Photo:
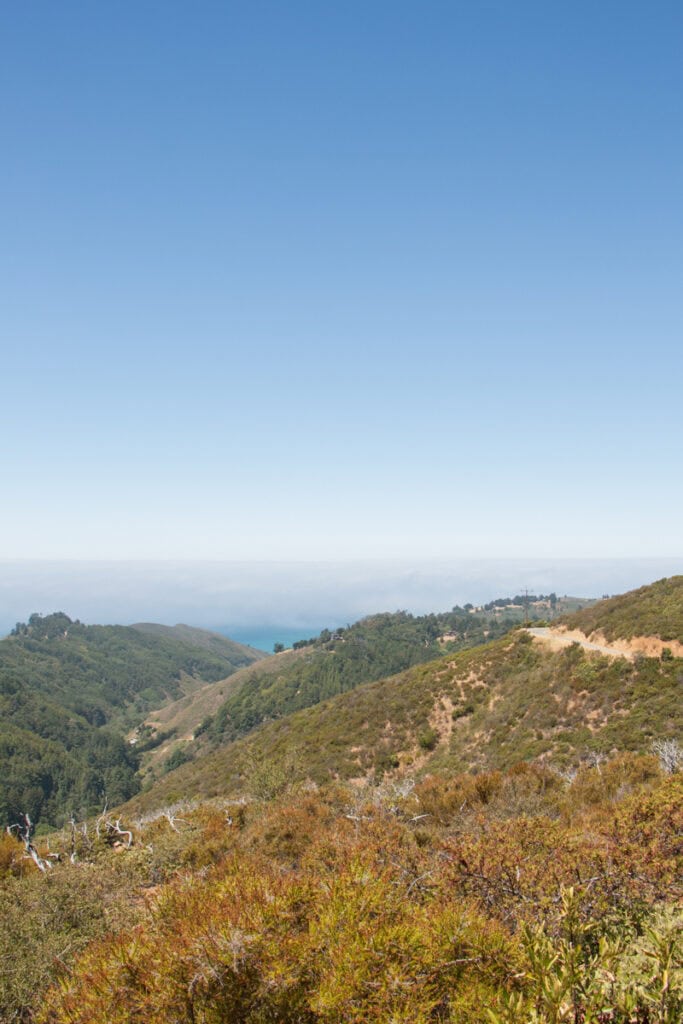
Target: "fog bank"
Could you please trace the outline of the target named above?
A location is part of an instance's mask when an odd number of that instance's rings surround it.
[[[683,558],[624,560],[465,560],[438,562],[273,563],[219,562],[59,562],[19,561],[0,563],[0,630],[4,633],[35,611],[45,614],[59,609],[87,623],[176,622],[243,633],[273,625],[293,629],[349,623],[371,612],[404,609],[417,613],[444,610],[469,601],[476,604],[525,590],[594,597],[623,591],[683,570]]]

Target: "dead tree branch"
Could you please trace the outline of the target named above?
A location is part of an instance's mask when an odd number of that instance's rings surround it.
[[[15,824],[7,827],[7,833],[11,835],[15,834],[24,844],[27,855],[32,859],[38,868],[43,874],[47,874],[48,870],[52,869],[53,865],[50,859],[43,859],[38,852],[32,841],[32,837],[34,832],[34,827],[28,814],[22,815],[24,822]]]

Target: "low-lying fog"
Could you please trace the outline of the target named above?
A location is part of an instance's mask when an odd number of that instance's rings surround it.
[[[528,591],[594,597],[621,592],[683,570],[683,558],[629,560],[486,560],[322,563],[154,562],[57,562],[17,561],[0,563],[0,633],[5,634],[18,621],[25,621],[32,612],[48,613],[59,610],[88,623],[179,622],[214,629],[242,638],[273,628],[307,636],[326,626],[343,625],[372,612],[405,609],[414,613],[445,610],[468,601],[477,604],[499,597]]]

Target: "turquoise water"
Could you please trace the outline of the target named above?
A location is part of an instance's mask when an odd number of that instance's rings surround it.
[[[281,643],[287,648],[291,647],[295,641],[316,637],[325,626],[320,624],[295,628],[290,626],[265,626],[260,628],[246,629],[238,627],[232,628],[227,626],[219,628],[219,632],[231,639],[269,653],[273,653],[274,643]]]

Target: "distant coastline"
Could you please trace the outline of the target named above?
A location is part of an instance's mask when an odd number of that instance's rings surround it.
[[[221,626],[216,631],[238,642],[268,653],[272,654],[276,643],[281,643],[286,649],[292,647],[293,643],[299,640],[317,637],[325,625],[315,625],[296,628],[289,626],[266,626],[245,630],[239,627]],[[328,629],[335,624],[327,623]]]

